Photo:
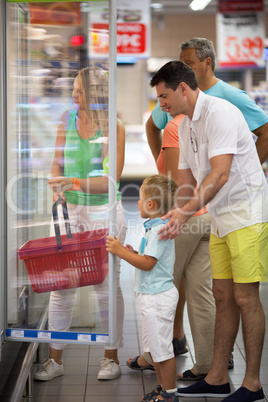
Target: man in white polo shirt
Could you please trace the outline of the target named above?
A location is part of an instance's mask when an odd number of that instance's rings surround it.
[[[240,401],[247,402],[260,401],[264,398],[259,377],[260,366],[265,328],[265,317],[259,297],[259,281],[267,281],[268,265],[268,186],[255,148],[250,130],[240,110],[225,100],[209,96],[200,91],[193,70],[181,61],[174,61],[166,64],[155,74],[151,81],[151,86],[156,88],[160,106],[169,112],[172,117],[182,114],[186,115],[179,126],[180,149],[179,174],[179,193],[177,207],[162,218],[171,220],[161,229],[162,239],[173,238],[178,234],[188,218],[205,205],[212,216],[212,223],[210,245],[210,252],[213,282],[213,291],[216,303],[215,349],[212,366],[206,378],[189,387],[178,389],[179,396],[190,397],[226,397],[223,401],[230,402]],[[246,353],[246,372],[242,386],[231,397],[227,371],[229,359],[238,329],[241,315]],[[194,196],[194,190],[197,183],[199,190]]]

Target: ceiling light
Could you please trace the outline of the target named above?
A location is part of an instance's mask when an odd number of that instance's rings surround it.
[[[161,3],[151,3],[151,8],[156,9],[162,9],[163,8],[163,4]]]
[[[189,7],[193,10],[195,11],[202,10],[213,0],[194,0],[190,3]]]

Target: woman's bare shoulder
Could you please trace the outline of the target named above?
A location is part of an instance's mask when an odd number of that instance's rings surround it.
[[[70,117],[70,115],[72,111],[72,109],[65,111],[62,115],[59,122],[60,129],[65,130],[67,129]]]

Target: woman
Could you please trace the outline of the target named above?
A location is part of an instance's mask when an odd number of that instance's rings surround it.
[[[52,178],[48,181],[49,186],[54,192],[54,200],[56,200],[59,193],[67,203],[72,233],[108,227],[108,176],[102,173],[107,169],[108,147],[107,112],[103,105],[107,99],[108,86],[107,73],[100,69],[85,68],[79,72],[74,81],[72,96],[75,108],[64,113],[60,121],[57,134],[55,154],[51,172]],[[111,347],[105,347],[104,357],[101,361],[101,367],[98,375],[98,379],[108,380],[117,378],[121,373],[117,350],[123,346],[123,335],[124,303],[120,283],[120,260],[117,264],[117,331],[115,344]],[[49,331],[68,331],[70,327],[72,318],[72,311],[76,289],[63,290],[51,292],[49,308]],[[50,343],[50,356],[39,371],[34,376],[35,380],[48,381],[63,374],[62,355],[65,344]],[[98,300],[103,332],[108,333],[108,276],[102,284],[94,286]],[[117,184],[124,166],[125,132],[123,125],[117,122]],[[126,233],[126,225],[120,200],[121,196],[117,185],[117,197],[116,206],[117,226],[116,230],[119,235],[121,242],[124,242]]]

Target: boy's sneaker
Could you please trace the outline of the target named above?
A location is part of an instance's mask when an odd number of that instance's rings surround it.
[[[48,358],[43,364],[41,369],[34,374],[34,380],[45,381],[49,381],[56,377],[61,376],[64,374],[63,367],[63,361],[61,365],[60,365],[53,359]]]
[[[259,391],[255,392],[251,391],[244,387],[240,387],[238,390],[231,395],[224,399],[223,401],[230,402],[241,402],[239,401],[248,402],[265,402],[264,395],[262,387]]]
[[[231,392],[229,383],[228,383],[221,385],[211,385],[207,383],[204,379],[201,379],[201,380],[194,384],[190,386],[183,388],[178,388],[178,396],[185,397],[193,398],[194,397],[213,397],[218,398],[223,397],[227,397]]]
[[[162,386],[161,385],[157,385],[157,386],[154,390],[149,393],[145,394],[141,399],[141,402],[150,402],[153,398],[154,397],[159,395],[162,390]]]
[[[160,394],[163,398],[164,396],[164,400],[161,400],[156,397],[153,398],[154,401],[165,402],[179,402],[179,396],[177,392],[171,393],[169,393],[165,391],[161,391]]]
[[[101,368],[99,371],[97,378],[99,380],[111,380],[116,378],[120,376],[121,374],[121,370],[120,365],[116,363],[113,359],[105,358],[105,357],[100,360],[100,364]]]

